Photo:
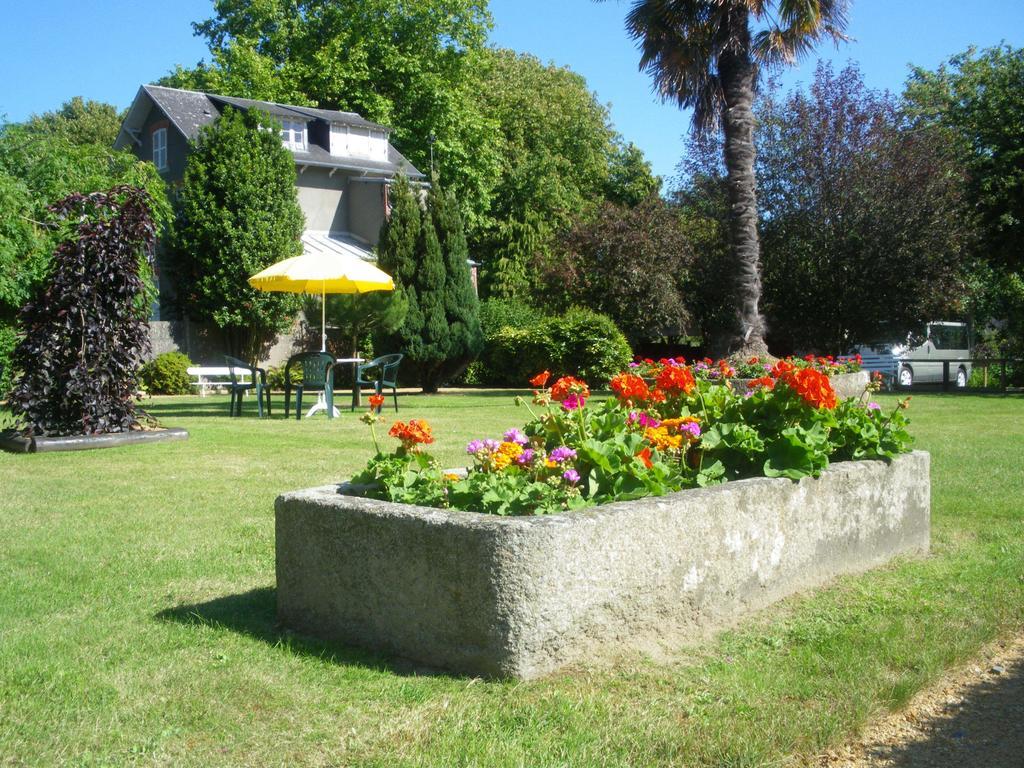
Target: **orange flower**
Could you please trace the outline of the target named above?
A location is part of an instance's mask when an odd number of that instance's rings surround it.
[[[634,455],[642,461],[642,463],[648,468],[652,468],[651,453],[651,449],[648,447],[646,447]]]
[[[772,368],[771,372],[771,376],[777,379],[780,378],[787,373],[795,370],[795,366],[787,360],[778,360]]]
[[[515,442],[504,441],[493,454],[491,459],[496,470],[504,469],[523,453],[523,447]]]
[[[425,420],[411,419],[407,424],[401,421],[395,422],[389,431],[389,435],[401,441],[403,448],[408,451],[415,451],[420,444],[429,444],[434,442],[430,425]]]
[[[543,388],[546,384],[551,375],[550,371],[545,370],[528,380],[529,384],[534,387]]]
[[[586,398],[590,397],[590,390],[585,382],[570,376],[566,376],[558,379],[551,387],[551,398],[556,401],[561,402],[570,394],[575,394],[582,398]]]
[[[768,390],[773,390],[775,385],[775,380],[768,376],[764,376],[753,380],[748,383],[748,388],[751,389],[762,388]]]
[[[834,409],[839,402],[827,375],[811,368],[787,371],[780,379],[788,387],[797,394],[808,404],[815,408]]]
[[[657,387],[667,394],[690,394],[695,387],[695,380],[690,368],[683,366],[665,366],[659,374],[656,380]]]
[[[368,399],[370,407],[375,409],[383,406],[385,399],[384,395],[380,394],[373,394],[375,395],[370,395]]]
[[[646,382],[640,377],[633,374],[623,373],[616,376],[611,380],[610,385],[611,389],[615,392],[620,400],[624,402],[642,402],[648,399],[650,395],[650,391]]]

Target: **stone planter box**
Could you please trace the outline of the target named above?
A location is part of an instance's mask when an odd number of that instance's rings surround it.
[[[347,486],[328,486],[285,494],[276,501],[276,561],[278,613],[283,623],[304,632],[384,651],[465,674],[530,679],[597,654],[675,644],[734,622],[736,618],[795,592],[826,583],[837,575],[867,570],[901,554],[927,553],[930,533],[929,455],[916,451],[891,462],[848,462],[834,465],[818,479],[790,480],[759,478],[553,516],[503,517],[401,505],[344,495]]]

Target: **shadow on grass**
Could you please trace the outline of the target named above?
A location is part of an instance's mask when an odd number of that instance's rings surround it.
[[[991,768],[1022,768],[1024,764],[1024,665],[1018,664],[1002,674],[986,674],[965,692],[962,698],[954,697],[944,714],[936,714],[923,721],[916,721],[917,730],[925,732],[918,738],[898,738],[895,742],[869,745],[864,753],[870,760],[898,768],[959,768],[964,765]]]
[[[155,614],[156,620],[176,622],[189,626],[222,628],[249,636],[275,647],[284,647],[295,653],[316,658],[329,663],[350,666],[405,676],[449,676],[447,672],[425,667],[408,660],[334,642],[324,641],[289,630],[278,623],[276,613],[276,590],[271,587],[264,587],[199,603],[185,604],[162,610]]]

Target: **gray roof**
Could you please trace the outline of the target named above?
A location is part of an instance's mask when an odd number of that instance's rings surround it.
[[[149,110],[143,94],[164,113],[169,121],[190,141],[195,141],[201,128],[217,119],[227,104],[244,110],[255,108],[280,118],[321,121],[390,132],[389,128],[367,120],[354,113],[247,99],[147,84],[142,86],[125,119],[115,145],[118,149],[128,144],[135,129],[137,131]],[[333,156],[325,148],[310,143],[306,152],[293,151],[296,163],[355,170],[393,174],[401,170],[413,178],[422,178],[423,174],[388,142],[388,162]]]

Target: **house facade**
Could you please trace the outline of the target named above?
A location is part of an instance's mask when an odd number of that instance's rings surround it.
[[[370,260],[388,209],[388,184],[401,172],[413,181],[423,181],[423,175],[389,142],[390,130],[353,113],[259,101],[145,84],[139,90],[121,126],[114,148],[128,148],[140,159],[152,162],[172,188],[182,182],[190,149],[202,128],[216,120],[227,107],[245,111],[253,108],[268,113],[281,124],[281,143],[294,155],[297,198],[306,220],[303,242],[307,250],[339,250]],[[175,316],[174,287],[168,279],[167,254],[158,254],[157,275],[160,297],[152,318],[154,354],[179,348],[197,362],[221,364],[208,330]],[[271,353],[271,363],[290,352],[291,339],[284,339]]]

